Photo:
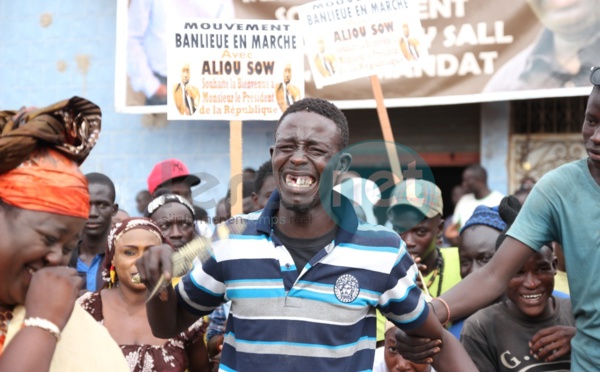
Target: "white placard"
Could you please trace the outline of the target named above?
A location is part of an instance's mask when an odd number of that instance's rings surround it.
[[[167,82],[169,89],[167,112],[169,120],[277,120],[288,105],[304,97],[304,63],[303,48],[299,22],[293,21],[201,19],[169,19],[168,68]]]
[[[401,65],[417,63],[427,56],[426,42],[417,11],[405,0],[324,0],[308,3],[298,8],[298,15],[305,28],[305,42],[307,55],[316,87],[320,88],[329,85],[399,69]]]

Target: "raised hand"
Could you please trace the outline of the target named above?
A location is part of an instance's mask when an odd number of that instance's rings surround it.
[[[421,257],[416,256],[412,256],[413,260],[417,266],[418,270],[422,273],[427,270],[427,266],[421,263]],[[423,284],[421,278],[422,280],[422,275],[418,275],[416,280],[416,284],[420,287],[418,288],[423,288]]]
[[[440,346],[441,348],[442,341],[438,339],[431,340],[433,339],[411,336],[399,330],[398,329],[395,335],[396,341],[396,348],[399,354],[401,354],[403,358],[419,364],[431,364],[433,361],[433,357],[441,351]]]
[[[192,98],[192,100],[197,101],[195,100],[199,99],[199,92],[197,88],[188,84],[185,88],[186,95]]]
[[[540,330],[533,336],[529,344],[530,352],[536,359],[546,361],[553,361],[571,352],[571,346],[570,341],[575,336],[576,328],[572,326],[563,326],[557,325]]]
[[[166,99],[167,95],[167,89],[166,85],[162,84],[161,84],[156,91],[153,96],[154,98],[161,99]]]
[[[25,300],[25,305],[27,317],[37,317],[45,319],[57,325],[61,331],[64,328],[70,317],[76,300],[83,283],[82,279],[77,273],[75,269],[64,267],[45,267],[33,273],[31,281]]]
[[[163,280],[167,283],[170,283],[173,275],[172,261],[171,257],[173,253],[173,249],[170,245],[164,244],[154,246],[146,250],[141,258],[137,260],[136,265],[141,283],[144,283],[148,289],[154,288],[158,282]]]

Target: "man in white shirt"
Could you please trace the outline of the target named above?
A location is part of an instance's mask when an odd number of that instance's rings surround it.
[[[465,192],[456,205],[453,216],[453,223],[446,231],[446,238],[451,239],[458,236],[460,230],[464,224],[471,216],[476,207],[480,205],[491,207],[499,205],[504,195],[497,191],[490,190],[487,184],[487,171],[479,164],[468,166],[464,171],[462,177],[462,185]]]

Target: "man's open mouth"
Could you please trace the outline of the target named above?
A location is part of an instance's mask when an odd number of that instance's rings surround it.
[[[315,182],[315,178],[308,176],[293,176],[288,174],[285,178],[286,185],[291,187],[300,188],[308,188],[312,186]]]

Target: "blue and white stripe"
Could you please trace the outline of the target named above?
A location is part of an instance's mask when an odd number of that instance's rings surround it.
[[[415,282],[417,269],[397,234],[384,228],[350,222],[357,219],[351,205],[343,201],[341,215],[350,223],[343,223],[333,244],[319,252],[299,275],[291,256],[272,231],[271,222],[276,210],[269,210],[244,216],[247,224],[243,235],[230,235],[230,239],[217,241],[213,246],[214,258],[194,268],[177,287],[179,298],[187,310],[200,315],[209,312],[222,301],[232,300],[221,364],[221,371],[261,371],[298,369],[320,371],[354,371],[371,370],[373,361],[376,331],[376,308],[402,328],[411,329],[420,326],[427,316],[428,309]],[[359,284],[360,289],[355,299],[347,303],[339,300],[334,292],[336,281],[343,275],[351,275]],[[274,191],[271,205],[277,205],[279,195]],[[348,226],[354,226],[353,231],[348,231]]]

